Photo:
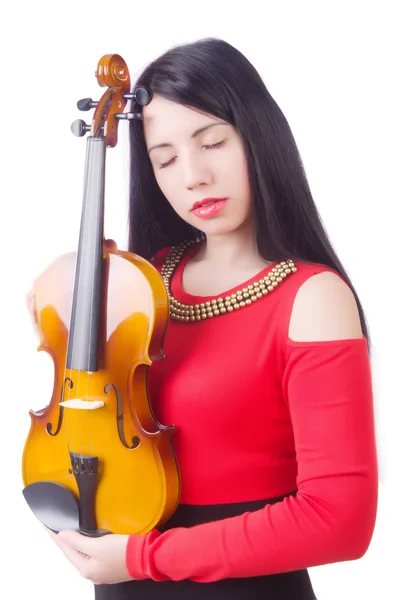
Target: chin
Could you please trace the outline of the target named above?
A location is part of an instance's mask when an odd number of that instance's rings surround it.
[[[243,226],[244,222],[230,223],[225,222],[221,223],[215,223],[215,219],[213,223],[204,223],[200,230],[207,236],[222,236],[233,233],[237,230]]]

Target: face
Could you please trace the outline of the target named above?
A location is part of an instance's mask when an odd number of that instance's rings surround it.
[[[251,194],[246,159],[242,139],[234,126],[210,114],[201,113],[155,95],[150,103],[143,108],[143,121],[146,144],[157,182],[161,190],[175,211],[182,219],[208,235],[220,235],[234,231],[250,223],[252,214]],[[207,218],[203,218],[192,213],[193,204],[206,198],[228,198],[221,211]],[[211,126],[198,133],[194,132],[207,126]]]

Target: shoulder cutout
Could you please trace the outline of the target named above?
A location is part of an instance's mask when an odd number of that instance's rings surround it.
[[[324,271],[308,278],[300,287],[296,295],[292,309],[289,327],[288,337],[294,341],[321,341],[356,338],[361,338],[363,334],[356,300],[348,284],[336,273],[329,271]]]

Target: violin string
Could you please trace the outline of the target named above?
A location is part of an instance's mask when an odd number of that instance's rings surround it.
[[[83,416],[87,417],[86,421],[89,427],[89,431],[84,432],[84,438],[81,436],[86,442],[86,454],[90,456],[94,455],[93,431],[93,427],[91,426],[93,413],[90,412]],[[92,339],[93,311],[93,301],[97,302],[98,298],[93,299],[94,289],[94,279],[93,276],[91,280],[90,299],[89,332],[88,333],[88,356],[91,357]],[[91,144],[87,140],[88,150],[88,156],[87,163],[91,165],[97,165],[98,156],[97,144]],[[85,397],[87,400],[90,398],[91,374],[88,370],[85,374],[86,378]],[[95,213],[92,219],[94,223],[98,223],[98,203],[94,205]],[[87,187],[92,187],[91,182],[88,182]]]
[[[91,272],[91,286],[89,299],[90,303],[89,328],[88,340],[88,357],[90,357],[91,349],[92,318],[92,300],[93,284],[94,278]],[[95,160],[94,145],[90,143],[90,137],[87,141],[88,154],[87,165],[92,165]],[[87,367],[85,374],[86,379],[85,394],[84,400],[89,400],[90,373]],[[91,432],[91,427],[89,433],[88,445],[86,448],[86,454],[90,455],[92,453]],[[87,416],[86,422],[90,422],[90,417],[91,413],[86,414],[83,409],[83,422]],[[87,188],[92,188],[92,184],[90,180],[87,183]],[[91,179],[92,172],[88,171],[87,175],[89,174]],[[86,441],[85,435],[80,438],[85,441]],[[81,447],[81,457],[83,454],[83,447]],[[87,210],[92,207],[87,207],[86,210]],[[94,223],[97,221],[94,218]],[[88,433],[85,430],[84,434]],[[87,343],[86,339],[84,343]]]
[[[85,414],[84,410],[82,420],[86,425],[88,424],[89,431],[87,433],[87,427],[83,428],[81,439],[84,439],[86,445],[85,448],[85,452],[88,456],[92,456],[94,451],[93,446],[91,420],[92,422],[92,411]],[[91,273],[91,286],[89,299],[90,299],[89,331],[88,334],[88,357],[91,357],[91,348],[93,313],[93,302],[94,280],[93,273]],[[88,138],[87,142],[88,150],[88,155],[87,164],[96,166],[97,160],[96,144],[89,143],[91,138]],[[90,392],[91,372],[87,370],[85,374],[86,379],[85,394],[85,398],[86,400],[90,399]],[[87,187],[93,188],[91,179],[87,184]],[[97,214],[94,214],[93,223],[97,223]],[[92,171],[90,172],[90,177],[92,180]],[[94,167],[94,173],[97,171]],[[88,464],[91,464],[90,459]],[[83,454],[83,447],[81,451]]]
[[[81,413],[75,413],[74,410],[80,410],[75,408],[72,413],[71,434],[72,432],[72,452],[74,453],[79,452],[81,459],[83,454],[82,443],[82,437],[76,429],[77,425],[75,422],[81,420],[78,416]],[[79,365],[77,369],[70,369],[70,377],[73,382],[74,374],[77,378],[75,379],[76,385],[73,385],[73,394],[76,399],[82,398],[81,395],[81,370]],[[89,182],[87,182],[88,166],[91,162],[91,147],[87,139],[86,154],[86,167],[85,172],[86,186],[88,187]],[[75,285],[74,293],[77,295],[75,306],[76,306],[76,311],[79,310],[79,297],[81,282],[79,277],[79,284],[76,289],[77,261],[77,255],[76,258]],[[73,343],[71,353],[71,367],[73,367],[76,349]],[[85,225],[85,216],[87,196],[83,200],[83,222]],[[79,258],[81,263],[83,251],[83,245],[84,241],[82,237],[81,253]],[[72,387],[69,385],[68,398],[70,401]],[[79,448],[76,448],[76,440],[80,440]],[[83,232],[80,233],[82,236]]]
[[[92,146],[90,143],[90,137],[87,140],[87,178],[91,176],[89,165],[92,165]],[[85,389],[81,391],[81,398],[83,401],[88,399],[88,392],[89,376],[88,365],[85,373],[86,383]],[[91,181],[87,180],[86,183],[86,189],[89,189],[91,186]],[[83,445],[81,442],[80,451],[81,459],[83,455]],[[82,420],[84,423],[84,418],[87,416],[83,408],[82,416]],[[87,226],[87,216],[85,213],[84,225]],[[90,198],[87,194],[85,201],[87,203]],[[86,204],[85,212],[87,212],[89,208]],[[81,434],[80,439],[85,441],[85,439]],[[88,340],[84,340],[84,344],[85,346]],[[89,299],[91,307],[91,296]],[[91,314],[90,319],[91,321]],[[89,344],[89,337],[88,342]],[[88,354],[89,357],[89,351]],[[80,384],[79,387],[80,390]]]
[[[91,303],[90,308],[91,310],[88,343],[89,344],[88,351],[88,355],[91,356],[92,338],[93,312],[92,313],[93,304],[92,299],[96,304],[99,300],[98,296],[93,300],[94,288],[94,279],[92,276],[91,283]],[[94,455],[95,450],[93,440],[93,434],[92,432],[94,428],[91,425],[93,420],[92,415],[96,413],[88,413],[92,416],[89,420],[90,426],[88,440],[89,444],[88,451],[89,456]],[[92,152],[94,155],[94,164],[97,168],[98,158],[98,153],[97,144],[90,144],[93,148]],[[99,215],[99,203],[95,202],[95,213],[92,221],[97,224]],[[91,377],[87,373],[87,399],[89,396],[89,389]],[[96,350],[97,356],[97,364],[99,359],[98,344]],[[101,257],[99,269],[101,269],[102,255],[103,250],[101,247]],[[99,337],[97,334],[96,338],[98,341]],[[97,328],[100,323],[96,323]]]
[[[85,449],[87,454],[94,455],[93,427],[89,427],[89,432],[86,431],[83,425],[89,423],[92,419],[83,409],[82,418],[78,418],[75,410],[70,409],[71,420],[65,419],[67,423],[66,430],[66,442],[69,450],[76,454],[76,436],[81,441],[77,450],[82,460]],[[76,381],[76,385],[73,385],[73,396],[82,400],[90,398],[90,371],[85,372],[86,384],[83,391],[81,385],[84,380],[81,369],[74,369],[70,368],[70,379]],[[92,164],[92,159],[97,160],[96,145],[87,144],[87,165]],[[93,318],[92,303],[91,301],[90,312],[89,332],[88,343],[88,355],[90,356],[92,344],[92,330]],[[64,399],[70,400],[72,395],[72,388],[69,384],[67,392],[64,388]],[[73,367],[76,349],[72,344],[71,355],[71,367]],[[95,208],[94,222],[98,222],[99,205],[97,204]],[[93,299],[94,284],[94,280],[92,277],[90,301]],[[66,372],[67,368],[65,363],[64,383],[66,378]],[[102,263],[103,247],[103,242],[102,240],[101,259]],[[76,309],[78,309],[78,297],[76,303]],[[82,394],[85,390],[85,399]],[[88,188],[91,182],[87,182]],[[78,295],[78,289],[74,291]],[[77,426],[79,431],[75,432]],[[94,300],[98,301],[98,297]]]

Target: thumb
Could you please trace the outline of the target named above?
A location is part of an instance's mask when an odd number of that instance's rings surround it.
[[[105,245],[107,249],[112,250],[116,250],[117,252],[117,243],[112,239],[105,239]]]
[[[86,554],[90,554],[93,539],[89,537],[72,530],[63,530],[58,533],[58,539],[74,549]]]

